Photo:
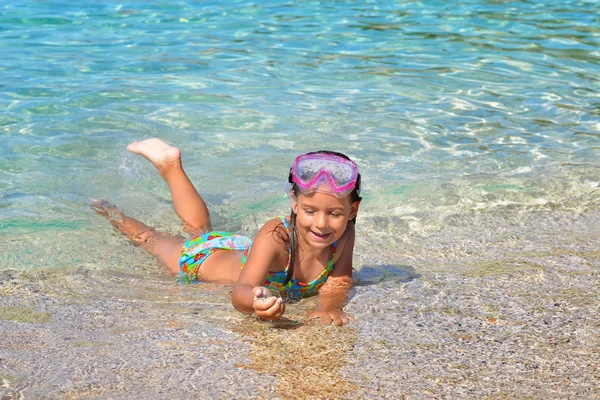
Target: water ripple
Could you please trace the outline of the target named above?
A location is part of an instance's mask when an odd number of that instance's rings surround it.
[[[420,196],[402,196],[404,188],[434,187],[439,207],[494,209],[496,204],[534,204],[537,198],[552,199],[551,204],[570,204],[578,199],[592,208],[598,191],[592,190],[582,197],[574,194],[586,188],[567,163],[585,163],[597,167],[600,146],[599,103],[600,89],[598,27],[594,2],[567,1],[555,4],[528,2],[404,2],[400,1],[265,3],[243,1],[95,3],[29,2],[22,0],[0,6],[0,49],[4,57],[0,72],[0,105],[5,111],[0,118],[0,171],[7,180],[3,187],[27,200],[13,218],[58,212],[46,204],[68,204],[75,199],[109,195],[136,209],[144,199],[169,214],[169,194],[158,178],[135,183],[140,171],[131,170],[121,152],[128,141],[156,135],[183,148],[186,167],[215,207],[219,220],[235,214],[234,226],[255,226],[256,214],[264,217],[287,204],[281,188],[290,162],[297,153],[327,147],[345,152],[357,160],[363,170],[366,197],[380,217],[400,203],[421,212],[432,212]],[[497,185],[492,198],[457,188],[480,185],[479,177],[493,186],[506,171],[527,171],[511,176],[510,186]],[[564,185],[537,178],[541,170],[565,179]],[[465,180],[459,185],[439,185],[458,177]],[[136,199],[127,193],[131,184],[136,188]],[[533,184],[535,191],[514,191]]]

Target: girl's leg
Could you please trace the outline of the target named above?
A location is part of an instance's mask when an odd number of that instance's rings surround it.
[[[168,144],[158,138],[153,138],[138,142],[134,142],[128,145],[127,149],[133,153],[141,155],[150,161],[157,169],[168,185],[170,190],[174,207],[176,212],[183,222],[183,227],[186,232],[193,234],[199,234],[210,231],[210,217],[208,209],[205,203],[193,185],[183,169],[181,161],[181,154],[179,149]]]
[[[150,227],[132,218],[127,217],[114,206],[107,202],[94,200],[92,207],[97,213],[103,216],[118,230],[136,245],[140,246],[154,256],[160,259],[172,273],[179,274],[179,260],[185,239],[177,236],[157,231]]]

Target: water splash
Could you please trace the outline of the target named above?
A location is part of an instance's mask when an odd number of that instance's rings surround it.
[[[120,176],[129,181],[133,180],[135,182],[143,184],[148,184],[156,173],[152,174],[151,167],[148,161],[137,155],[135,155],[125,150],[122,150],[117,157],[117,169]]]

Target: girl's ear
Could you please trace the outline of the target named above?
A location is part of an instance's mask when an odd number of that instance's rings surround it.
[[[289,193],[291,194],[288,194],[291,206],[292,209],[295,214],[297,214],[297,210],[298,200],[296,196],[293,193]]]
[[[361,200],[360,200],[351,204],[351,208],[349,218],[347,219],[351,220],[354,219],[357,215],[359,208]]]

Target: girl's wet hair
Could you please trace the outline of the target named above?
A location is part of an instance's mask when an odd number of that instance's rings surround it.
[[[284,284],[285,285],[290,281],[293,276],[296,257],[297,242],[296,219],[296,214],[292,208],[290,215],[290,225],[288,238],[290,251],[291,256],[287,275]],[[348,195],[351,203],[359,201],[362,199],[359,194],[360,190],[361,177],[359,172],[355,187]],[[324,154],[333,155],[350,160],[349,157],[342,153],[325,150],[313,152],[305,154]],[[291,189],[296,199],[301,193],[297,185],[293,182],[291,168],[288,180],[291,184]],[[349,222],[356,223],[356,217]]]

